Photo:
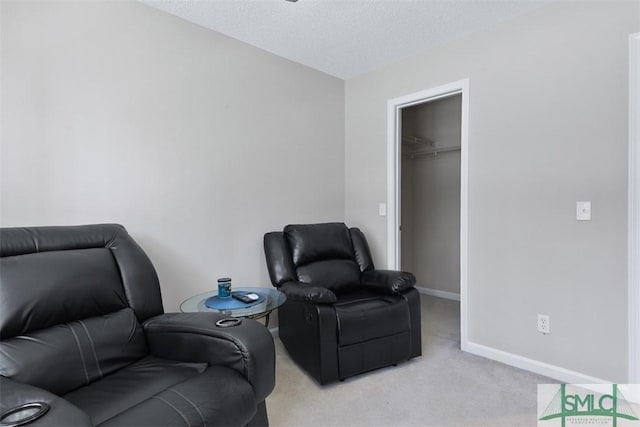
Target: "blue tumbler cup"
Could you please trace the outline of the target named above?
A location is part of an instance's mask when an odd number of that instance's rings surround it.
[[[217,280],[218,284],[218,296],[222,298],[230,297],[231,295],[231,278],[220,278]]]

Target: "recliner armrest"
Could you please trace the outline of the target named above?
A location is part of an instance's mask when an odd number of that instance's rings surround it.
[[[412,273],[408,272],[392,270],[370,270],[362,273],[361,280],[363,286],[383,291],[387,293],[397,294],[414,287],[416,280],[415,276]]]
[[[282,284],[279,288],[287,297],[289,299],[314,303],[333,303],[337,301],[336,295],[329,289],[300,282],[287,282]]]
[[[52,427],[57,427],[61,426],[70,427],[89,427],[93,426],[89,416],[84,412],[66,400],[43,389],[23,383],[17,382],[0,375],[0,412],[3,414],[13,408],[24,404],[36,402],[43,402],[49,405],[49,410],[43,416],[28,424],[29,426]]]
[[[243,318],[241,324],[231,327],[219,327],[215,325],[216,321],[230,316],[216,313],[168,313],[151,318],[144,322],[143,326],[151,353],[159,357],[188,362],[206,362],[212,365],[228,366],[243,375],[252,385],[258,402],[263,401],[271,392],[275,385],[275,352],[273,338],[269,330],[256,321]]]

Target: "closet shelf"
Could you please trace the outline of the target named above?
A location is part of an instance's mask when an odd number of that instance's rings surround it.
[[[427,146],[434,147],[436,142],[428,138],[416,136],[408,135],[402,135],[402,143],[410,145],[416,147],[422,147]]]

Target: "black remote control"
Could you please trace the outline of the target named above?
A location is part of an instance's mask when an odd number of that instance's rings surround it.
[[[255,294],[248,294],[232,293],[232,297],[238,300],[248,304],[249,303],[255,302],[259,297]],[[255,296],[251,298],[251,295]]]

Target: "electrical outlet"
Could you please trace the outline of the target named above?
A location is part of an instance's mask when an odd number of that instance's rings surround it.
[[[537,328],[538,332],[545,334],[549,334],[550,332],[550,318],[548,315],[538,314],[537,317]]]
[[[576,204],[576,220],[581,221],[591,221],[591,201],[578,201]]]

